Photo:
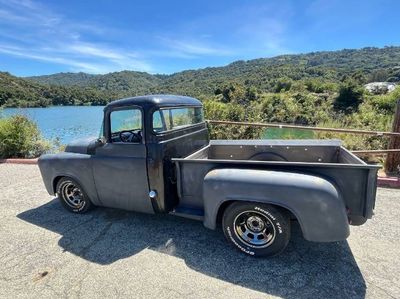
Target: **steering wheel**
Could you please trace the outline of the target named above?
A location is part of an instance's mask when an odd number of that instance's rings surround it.
[[[136,132],[134,131],[136,130],[124,130],[119,132],[119,137],[121,141],[126,143],[129,142],[129,143],[136,142],[140,142],[141,140],[141,136],[140,131]]]

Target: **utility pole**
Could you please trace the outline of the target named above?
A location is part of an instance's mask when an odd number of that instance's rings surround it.
[[[396,152],[398,153],[389,153],[386,160],[385,165],[385,172],[388,173],[392,173],[399,172],[400,170],[400,152]],[[400,98],[397,103],[396,110],[393,123],[392,132],[400,132]],[[391,136],[390,139],[388,149],[400,149],[400,136]]]

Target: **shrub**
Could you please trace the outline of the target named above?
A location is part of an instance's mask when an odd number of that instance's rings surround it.
[[[341,85],[339,90],[339,94],[334,102],[334,106],[335,110],[340,111],[347,113],[351,113],[358,110],[359,105],[363,102],[363,87],[359,86],[353,82],[349,81]]]
[[[293,81],[289,79],[283,78],[276,81],[273,91],[277,93],[284,91],[289,91],[291,88]]]
[[[380,110],[378,114],[382,114],[393,115],[395,112],[397,101],[400,100],[400,86],[397,86],[395,90],[390,93],[383,95],[378,95],[370,96],[368,100],[373,106],[376,110]]]
[[[310,125],[325,120],[330,119],[331,105],[331,101],[326,98],[322,95],[317,95],[298,92],[284,92],[277,94],[261,94],[258,108],[260,112],[263,122],[269,122],[292,123],[306,125]]]
[[[380,131],[387,131],[391,120],[386,116],[379,118],[373,113],[367,114],[364,111],[350,116],[341,115],[343,116],[327,121],[321,122],[317,124],[318,127],[352,129],[360,129]],[[366,150],[387,148],[388,138],[380,136],[368,135],[362,135],[347,133],[317,131],[315,135],[317,139],[340,139],[345,147],[351,150]]]
[[[221,101],[225,103],[238,103],[243,104],[247,102],[246,95],[246,91],[243,85],[233,82],[226,84],[221,88],[219,88],[215,90],[215,94],[217,95],[221,94],[222,96]]]
[[[260,119],[256,112],[256,110],[251,107],[247,109],[241,105],[237,104],[229,104],[211,100],[203,101],[206,120],[224,120],[244,122],[255,122],[260,121]],[[211,139],[257,139],[261,137],[264,128],[258,128],[246,126],[226,125],[209,125]]]
[[[28,158],[37,157],[51,148],[50,143],[43,139],[37,126],[34,122],[30,120],[26,117],[21,115],[15,115],[15,116],[0,119],[0,158]]]

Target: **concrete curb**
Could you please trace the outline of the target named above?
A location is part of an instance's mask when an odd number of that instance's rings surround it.
[[[400,178],[398,177],[378,177],[378,186],[381,187],[399,188],[400,188]]]
[[[377,185],[380,187],[400,188],[400,178],[396,177],[378,177]],[[33,165],[37,164],[38,160],[37,158],[31,159],[27,159],[12,158],[8,159],[0,159],[0,163],[18,164]]]
[[[18,164],[20,164],[33,165],[38,163],[38,159],[37,158],[31,159],[26,159],[14,158],[11,158],[7,159],[0,159],[0,163]]]

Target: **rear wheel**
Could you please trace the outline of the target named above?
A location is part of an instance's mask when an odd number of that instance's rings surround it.
[[[93,205],[88,197],[80,185],[76,181],[72,179],[67,177],[63,177],[58,181],[56,189],[58,197],[60,200],[64,208],[71,212],[81,214],[86,212],[93,207]]]
[[[275,255],[283,251],[286,247],[290,238],[290,219],[288,214],[276,207],[271,205],[247,202],[236,202],[227,207],[223,215],[223,229],[226,237],[230,243],[243,252],[249,255],[258,257]]]

